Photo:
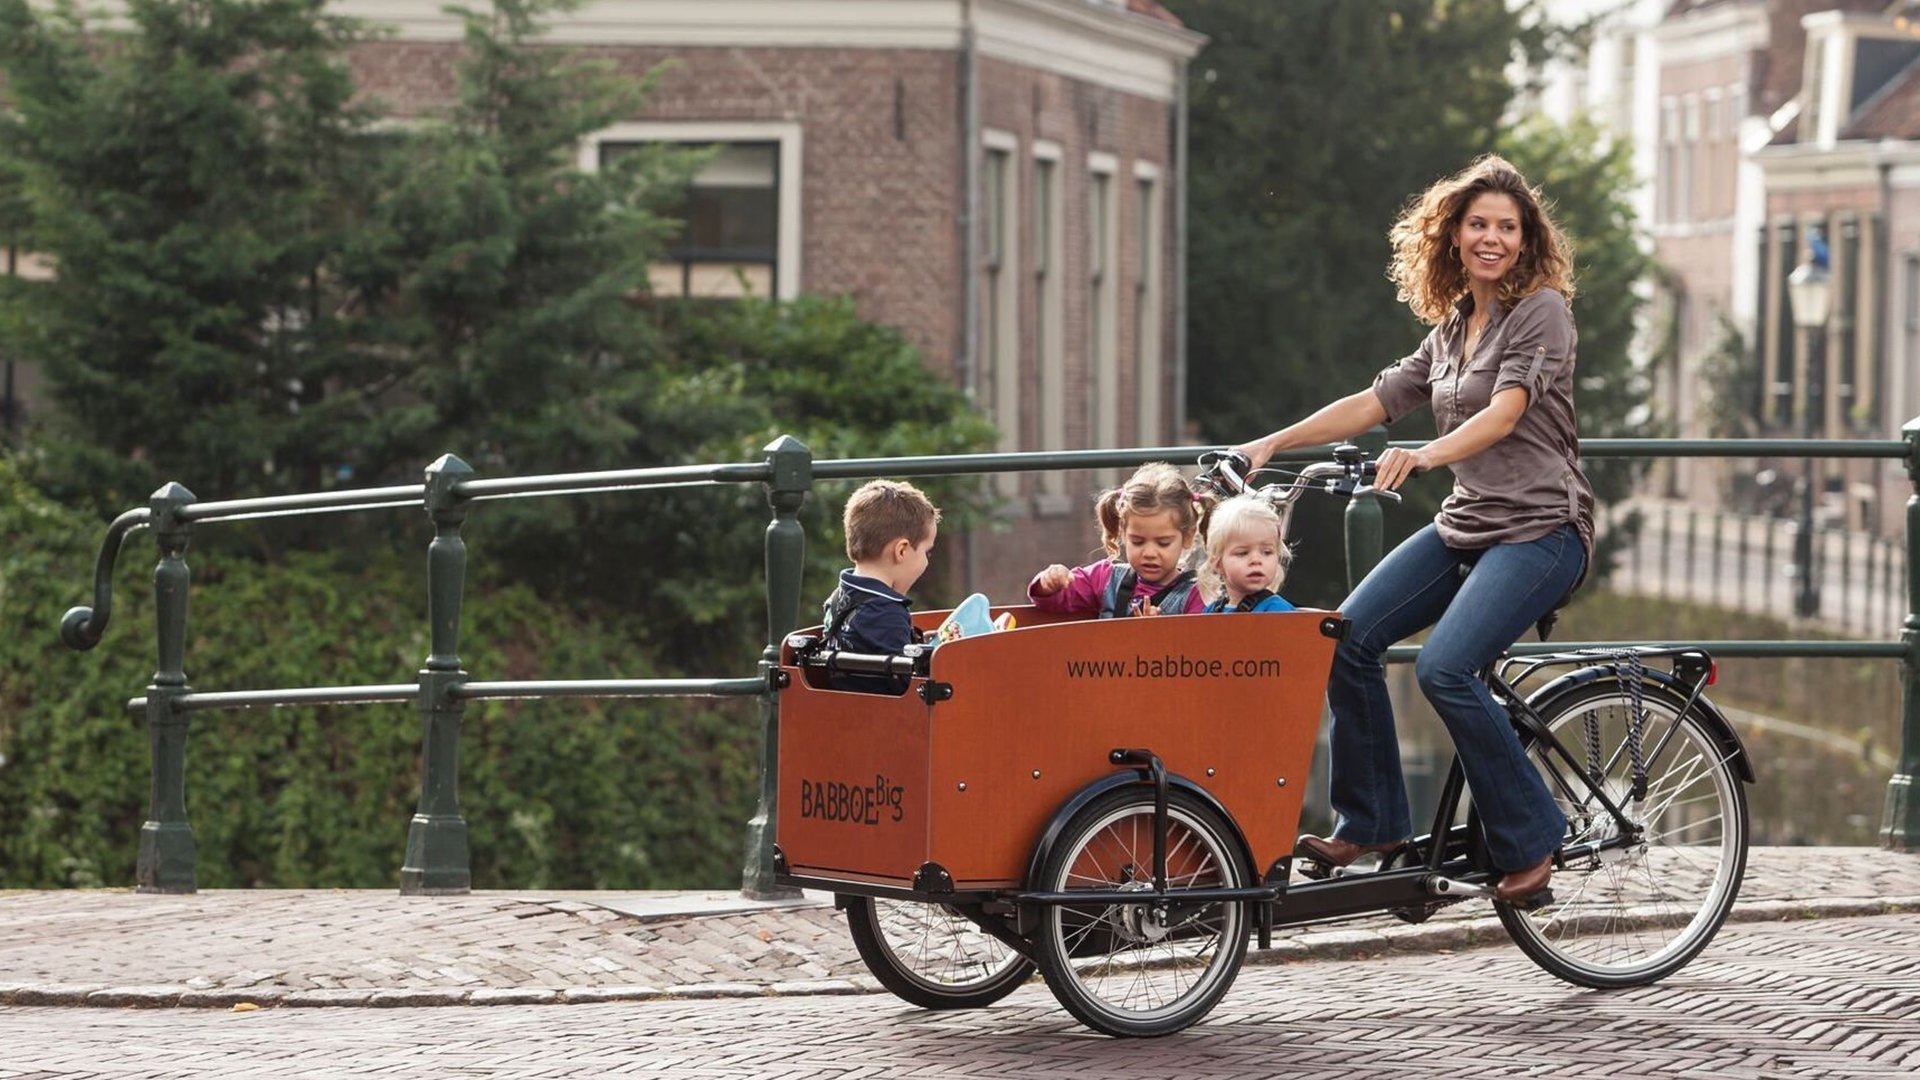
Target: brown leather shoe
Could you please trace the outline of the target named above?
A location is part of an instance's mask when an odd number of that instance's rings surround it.
[[[1405,840],[1393,840],[1379,843],[1363,844],[1335,837],[1323,838],[1311,835],[1301,835],[1296,842],[1296,853],[1318,862],[1337,867],[1346,867],[1365,854],[1385,854],[1403,846]]]
[[[1495,888],[1496,900],[1524,907],[1547,887],[1551,879],[1553,868],[1553,860],[1550,854],[1532,866],[1522,870],[1505,873]]]

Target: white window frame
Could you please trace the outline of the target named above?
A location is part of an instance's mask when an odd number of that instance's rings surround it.
[[[1062,149],[1055,141],[1035,140],[1032,149],[1035,179],[1033,240],[1037,256],[1044,244],[1045,261],[1034,258],[1035,333],[1033,354],[1039,383],[1037,428],[1041,450],[1067,449],[1066,404],[1064,220],[1065,202],[1065,174]],[[1062,470],[1040,472],[1035,501],[1036,514],[1059,514],[1073,509]],[[1043,217],[1038,182],[1043,163],[1049,179]]]
[[[1896,413],[1909,407],[1912,395],[1910,372],[1920,371],[1920,250],[1907,250],[1900,255],[1900,299],[1902,363],[1890,365],[1887,374],[1886,400],[1892,402]]]
[[[802,291],[801,268],[803,148],[802,124],[792,121],[650,121],[619,123],[583,138],[579,152],[580,167],[589,172],[597,169],[603,143],[679,143],[697,146],[717,143],[770,142],[778,144],[777,224],[776,277],[776,299],[795,300]]]
[[[1700,106],[1703,134],[1702,163],[1703,195],[1700,208],[1703,217],[1714,218],[1721,216],[1726,182],[1722,176],[1730,171],[1722,167],[1729,141],[1723,122],[1724,115],[1720,103],[1721,91],[1717,86],[1704,91]]]
[[[1162,170],[1152,162],[1138,161],[1133,167],[1136,234],[1140,240],[1132,292],[1136,362],[1137,439],[1141,445],[1172,444],[1164,414],[1162,336],[1162,254],[1164,223]]]
[[[1090,448],[1113,448],[1119,441],[1119,380],[1117,319],[1118,311],[1120,168],[1116,155],[1095,151],[1087,156],[1086,208],[1088,225],[1088,293],[1087,342]]]
[[[1678,102],[1669,96],[1661,101],[1659,138],[1660,152],[1658,164],[1659,180],[1657,187],[1655,221],[1664,224],[1676,221],[1676,187],[1678,174],[1679,115]]]
[[[1698,171],[1696,166],[1700,143],[1700,101],[1698,95],[1688,95],[1682,102],[1682,123],[1680,157],[1681,174],[1678,195],[1677,220],[1690,221],[1694,218],[1696,201],[1694,188]]]
[[[1020,144],[1016,134],[990,129],[982,131],[982,184],[991,183],[995,171],[987,163],[999,160],[999,215],[984,214],[983,226],[998,233],[987,237],[982,249],[989,256],[981,262],[983,299],[981,339],[991,363],[986,368],[991,382],[987,399],[998,430],[998,450],[1011,453],[1022,449],[1021,415],[1023,366],[1020,327],[1021,235],[1020,223]],[[1017,496],[1021,488],[1021,473],[996,473],[995,487],[1003,497]],[[982,190],[982,206],[991,209],[995,192]],[[997,262],[990,257],[997,251]]]

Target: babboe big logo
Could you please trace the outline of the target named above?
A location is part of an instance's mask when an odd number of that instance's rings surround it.
[[[800,811],[803,818],[876,826],[883,820],[898,822],[903,818],[904,786],[892,783],[883,775],[876,775],[871,785],[851,784],[838,781],[813,781],[802,779],[800,783]]]

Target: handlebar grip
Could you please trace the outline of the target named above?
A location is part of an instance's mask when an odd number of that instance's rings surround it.
[[[1197,459],[1198,464],[1205,466],[1224,463],[1243,473],[1249,468],[1251,463],[1249,457],[1234,450],[1204,451]]]

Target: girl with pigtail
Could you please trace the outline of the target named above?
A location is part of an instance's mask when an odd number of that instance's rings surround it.
[[[1096,514],[1101,527],[1105,559],[1075,568],[1053,563],[1035,576],[1028,588],[1029,599],[1042,611],[1073,614],[1094,614],[1101,618],[1203,612],[1206,604],[1188,562],[1205,497],[1195,494],[1178,468],[1158,461],[1143,466],[1124,484],[1101,493],[1096,502]]]

